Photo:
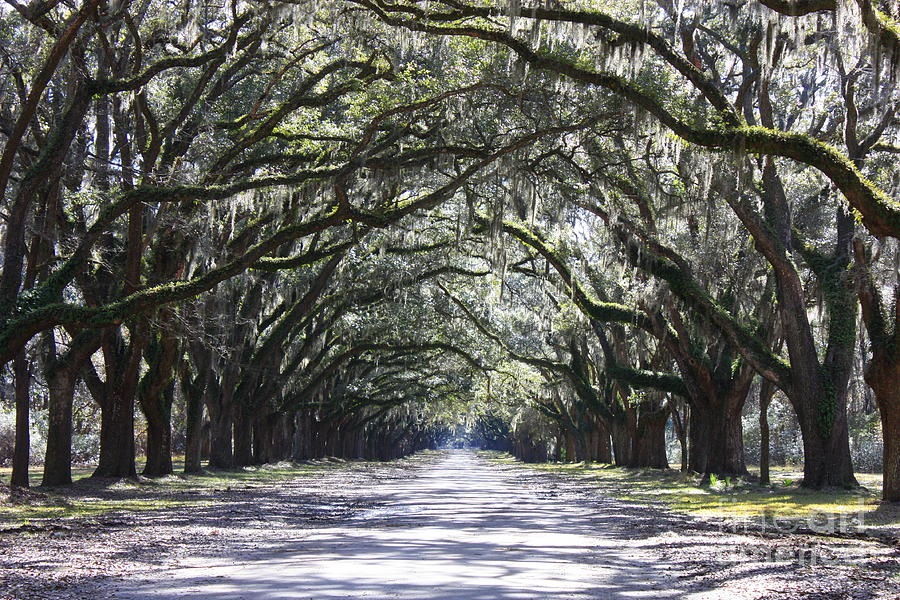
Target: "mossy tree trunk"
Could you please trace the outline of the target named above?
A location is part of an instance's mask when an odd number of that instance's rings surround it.
[[[827,486],[854,487],[858,485],[854,475],[850,451],[847,412],[850,379],[853,368],[854,341],[856,337],[857,305],[853,282],[849,276],[849,252],[853,231],[853,216],[840,207],[837,214],[838,232],[834,253],[820,254],[809,248],[802,251],[807,262],[816,275],[824,297],[828,320],[827,341],[824,357],[819,359],[806,315],[793,314],[788,320],[785,314],[788,310],[800,310],[799,300],[788,301],[781,314],[785,329],[792,328],[795,335],[786,339],[791,361],[791,382],[788,395],[798,415],[804,438],[804,486],[816,488]],[[792,290],[789,295],[800,295],[801,290]]]
[[[66,485],[72,483],[71,469],[72,463],[72,425],[74,396],[77,383],[77,370],[67,366],[54,369],[46,374],[48,389],[48,420],[47,443],[44,461],[44,469],[42,485],[49,486]]]
[[[805,302],[788,300],[779,302],[791,364],[791,382],[784,390],[797,414],[804,444],[804,486],[814,488],[830,486],[855,488],[858,484],[854,476],[850,452],[847,416],[847,401],[852,343],[856,327],[847,322],[843,323],[850,331],[840,343],[830,343],[824,364],[819,361],[811,330],[806,319]],[[797,296],[798,292],[781,296]],[[833,319],[830,327],[837,327]],[[856,320],[855,311],[851,319]]]
[[[282,458],[279,454],[278,449],[278,442],[279,414],[272,412],[266,412],[261,414],[256,414],[253,420],[253,430],[252,451],[254,463],[259,464],[263,464],[276,461]]]
[[[237,407],[234,401],[234,388],[237,377],[237,369],[228,369],[218,378],[211,372],[207,380],[207,387],[204,397],[210,420],[210,444],[209,467],[216,469],[230,469],[237,465],[235,458],[235,437],[237,433],[237,428],[235,424],[237,417]],[[212,359],[200,364],[212,364]],[[237,360],[239,356],[231,359]]]
[[[310,411],[305,410],[297,415],[293,456],[294,460],[307,460],[313,457],[313,417]]]
[[[607,430],[598,419],[591,420],[591,429],[586,435],[586,441],[587,447],[585,459],[590,462],[594,462],[607,463],[611,462],[611,451],[609,434]]]
[[[670,325],[658,317],[655,321],[655,333],[676,361],[689,399],[690,413],[687,425],[689,441],[688,470],[707,475],[743,476],[747,474],[743,442],[742,413],[755,373],[751,365],[741,357],[734,345],[722,334],[701,340],[691,336],[679,309],[670,305]],[[735,317],[733,293],[722,293],[719,303]]]
[[[565,454],[564,460],[568,463],[572,463],[576,461],[576,451],[575,436],[570,428],[565,428],[563,435],[564,436]]]
[[[100,457],[98,465],[92,477],[136,478],[134,427],[134,392],[121,386],[113,385],[101,408]]]

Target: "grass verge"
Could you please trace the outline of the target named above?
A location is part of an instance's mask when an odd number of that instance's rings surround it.
[[[319,460],[300,463],[283,462],[228,471],[209,471],[193,475],[175,474],[164,477],[112,480],[94,480],[89,477],[91,469],[78,469],[73,473],[74,485],[56,488],[36,488],[29,490],[14,490],[4,485],[0,487],[0,531],[19,528],[29,525],[37,526],[64,523],[68,521],[127,515],[156,510],[198,507],[214,503],[217,493],[234,489],[262,488],[300,477],[313,476],[327,470],[342,468],[352,463],[332,460]],[[38,469],[31,480],[40,481]]]
[[[798,486],[803,474],[789,467],[772,468],[772,485],[763,486],[752,481],[724,479],[702,484],[699,475],[685,475],[676,470],[628,469],[605,464],[565,463],[523,464],[507,454],[485,451],[482,456],[495,463],[520,465],[540,471],[551,472],[583,480],[602,489],[605,494],[616,498],[664,508],[696,516],[744,520],[763,519],[799,519],[818,524],[831,520],[854,527],[883,527],[900,530],[900,507],[880,502],[881,476],[874,474],[857,474],[862,487],[855,490],[808,490]]]

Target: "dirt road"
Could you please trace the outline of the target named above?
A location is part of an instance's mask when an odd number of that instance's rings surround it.
[[[740,535],[666,511],[617,500],[576,481],[516,465],[492,463],[470,451],[450,451],[386,464],[357,463],[267,488],[225,490],[204,508],[152,512],[113,530],[75,532],[60,539],[44,533],[20,539],[18,546],[0,538],[0,598],[80,598],[122,600],[268,600],[326,598],[453,599],[722,598],[898,598],[897,553],[894,547],[856,541],[788,536]],[[4,578],[20,591],[2,595]],[[27,564],[29,569],[17,574],[14,566]]]
[[[340,526],[314,532],[274,549],[247,553],[211,563],[202,557],[116,596],[124,600],[188,597],[226,599],[350,598],[457,599],[553,598],[668,597],[666,577],[646,567],[655,560],[625,536],[597,529],[590,507],[523,485],[512,471],[498,471],[468,452],[456,451],[414,478],[386,483],[374,491],[383,504],[377,508],[365,510]]]

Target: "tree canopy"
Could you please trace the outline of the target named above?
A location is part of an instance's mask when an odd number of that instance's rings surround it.
[[[71,482],[73,398],[86,389],[102,413],[98,477],[135,475],[135,411],[147,427],[145,475],[171,473],[173,409],[183,406],[187,470],[200,470],[202,452],[214,468],[325,454],[393,458],[445,440],[463,423],[483,443],[535,461],[557,456],[667,468],[666,428],[681,440],[684,468],[707,474],[747,475],[740,416],[752,392],[764,407],[777,392],[789,403],[802,432],[805,486],[856,486],[849,443],[848,406],[854,394],[874,394],[884,434],[885,500],[900,501],[900,168],[897,7],[874,0],[602,1],[378,0],[219,2],[7,0],[0,12],[0,111],[3,266],[0,275],[0,353],[14,383],[18,422],[14,483],[28,485],[30,385],[46,386],[48,418],[44,484]]]

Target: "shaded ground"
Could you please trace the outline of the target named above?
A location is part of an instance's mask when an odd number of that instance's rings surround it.
[[[850,490],[838,489],[810,490],[799,487],[803,472],[787,467],[774,467],[771,485],[761,485],[755,478],[735,479],[727,478],[704,482],[700,474],[685,474],[673,469],[663,471],[656,469],[627,469],[599,463],[535,463],[526,465],[531,468],[551,472],[564,477],[578,479],[585,485],[599,488],[604,495],[662,507],[699,517],[758,523],[764,519],[799,520],[808,524],[828,514],[846,528],[875,538],[900,539],[900,505],[881,502],[881,475],[856,473],[862,487]],[[481,453],[493,462],[515,464],[515,459],[506,454]]]
[[[352,463],[338,468],[311,470],[284,481],[257,480],[225,489],[183,490],[166,498],[170,502],[192,502],[139,513],[106,514],[99,519],[82,519],[62,529],[0,534],[0,598],[90,598],[115,600],[362,597],[371,598],[502,599],[525,598],[900,598],[897,549],[894,545],[773,532],[738,535],[717,524],[613,498],[570,477],[487,460],[469,451],[419,456],[389,464]]]
[[[83,469],[78,475],[75,485],[27,490],[13,488],[0,484],[0,535],[6,530],[19,528],[34,529],[56,525],[64,526],[83,525],[91,519],[103,521],[111,517],[178,507],[182,509],[221,502],[223,492],[233,494],[243,490],[260,490],[250,493],[267,495],[282,482],[318,476],[322,471],[345,468],[348,463],[338,460],[319,460],[300,463],[277,463],[231,471],[212,471],[201,474],[175,475],[160,478],[133,480],[98,480],[87,477],[93,469]]]

